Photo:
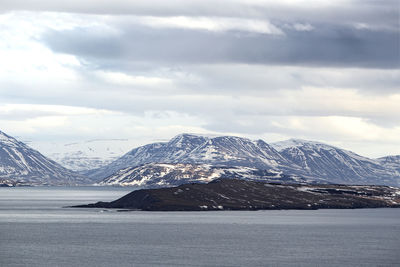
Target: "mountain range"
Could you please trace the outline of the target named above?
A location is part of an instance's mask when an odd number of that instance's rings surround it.
[[[237,178],[249,180],[257,180],[286,183],[327,183],[350,184],[368,184],[400,186],[400,156],[390,156],[377,159],[371,159],[340,148],[317,142],[295,139],[269,144],[262,140],[252,140],[245,138],[230,136],[221,136],[213,137],[190,134],[181,134],[166,142],[157,142],[135,148],[119,158],[104,166],[98,168],[76,172],[69,170],[7,134],[0,132],[0,183],[42,185],[74,185],[79,184],[120,185],[155,187],[177,185],[188,182],[207,182],[217,178]]]
[[[135,173],[134,168],[150,163],[163,163],[176,164],[180,163],[191,164],[203,164],[221,167],[246,167],[273,172],[281,172],[288,176],[299,177],[309,181],[351,184],[377,184],[398,186],[400,181],[400,174],[399,170],[400,162],[397,157],[389,157],[378,159],[370,159],[340,148],[317,142],[295,139],[269,144],[261,140],[254,141],[249,139],[230,136],[209,137],[205,136],[188,134],[181,134],[173,138],[169,142],[148,144],[134,149],[115,161],[103,167],[85,172],[91,179],[100,181],[106,179],[102,184],[114,183],[118,176],[128,178],[127,172]],[[133,175],[133,181],[137,180],[137,176]],[[125,178],[124,182],[129,183]]]

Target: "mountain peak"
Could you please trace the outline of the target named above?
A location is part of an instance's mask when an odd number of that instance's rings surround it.
[[[169,143],[170,142],[172,142],[181,140],[185,140],[185,139],[187,140],[200,138],[209,139],[206,137],[201,135],[189,133],[181,133],[183,134],[179,134],[170,139]]]
[[[4,146],[16,147],[18,145],[24,145],[24,146],[26,145],[20,142],[14,138],[1,131],[0,132],[0,144]]]
[[[13,139],[13,138],[9,136],[0,130],[0,141],[6,140]]]
[[[167,144],[170,147],[181,148],[185,150],[191,149],[195,146],[199,145],[209,140],[209,139],[205,137],[192,134],[183,133],[176,136],[171,139]]]

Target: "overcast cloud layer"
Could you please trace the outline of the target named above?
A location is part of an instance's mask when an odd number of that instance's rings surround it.
[[[0,0],[0,129],[23,140],[65,142],[104,138],[130,138],[137,145],[168,138],[182,132],[230,134],[263,139],[270,142],[291,138],[300,138],[327,142],[372,157],[400,153],[400,55],[399,8],[398,1],[359,0],[355,1],[246,1],[242,0],[220,1],[93,1],[44,1]]]

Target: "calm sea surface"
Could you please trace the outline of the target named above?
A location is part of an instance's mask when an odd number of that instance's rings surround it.
[[[130,190],[125,188],[82,187],[78,188],[0,188],[0,266],[256,266],[400,266],[400,209],[325,210],[311,211],[225,211],[203,212],[120,212],[97,209],[83,209],[61,208],[65,206],[112,200],[124,195]]]

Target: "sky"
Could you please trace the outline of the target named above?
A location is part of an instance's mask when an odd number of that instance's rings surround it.
[[[272,142],[293,138],[321,141],[370,157],[400,154],[400,49],[399,4],[397,0],[282,0],[278,1],[266,0],[169,0],[130,1],[126,0],[74,0],[64,1],[42,0],[0,0],[0,130],[26,141],[34,143],[53,142],[60,143],[97,139],[130,139],[133,145],[141,145],[159,140],[166,140],[180,133],[193,133],[242,136]]]

